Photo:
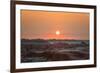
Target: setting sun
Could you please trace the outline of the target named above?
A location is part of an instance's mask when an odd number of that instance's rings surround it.
[[[59,35],[60,33],[60,31],[56,31],[56,35]]]
[[[26,39],[39,39],[37,38],[44,39],[72,39],[85,40],[83,39],[88,40],[89,38],[89,13],[83,13],[75,12],[71,12],[55,11],[57,12],[51,11],[31,10],[21,10],[21,38]]]

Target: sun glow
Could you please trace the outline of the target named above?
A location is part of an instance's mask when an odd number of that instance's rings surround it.
[[[56,35],[60,35],[60,31],[56,31]]]

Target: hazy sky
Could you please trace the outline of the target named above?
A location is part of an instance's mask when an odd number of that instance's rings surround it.
[[[89,14],[87,13],[80,13],[64,12],[60,12],[44,11],[25,10],[21,10],[21,38],[30,39],[40,39],[38,38],[43,39],[78,39],[85,40],[89,39]],[[56,31],[59,31],[60,33],[58,36],[56,33]]]

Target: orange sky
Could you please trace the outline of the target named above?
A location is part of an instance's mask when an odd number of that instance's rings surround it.
[[[30,39],[40,39],[38,38],[43,39],[73,39],[88,40],[89,38],[89,13],[80,13],[64,12],[60,12],[44,11],[37,11],[25,10],[21,10],[21,38]],[[58,35],[56,35],[56,31],[58,31],[61,33]]]

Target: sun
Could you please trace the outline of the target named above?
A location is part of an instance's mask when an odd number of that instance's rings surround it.
[[[56,35],[60,35],[60,31],[56,31]]]

